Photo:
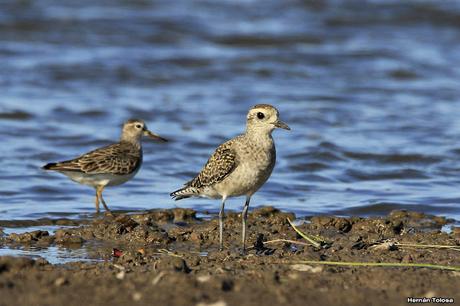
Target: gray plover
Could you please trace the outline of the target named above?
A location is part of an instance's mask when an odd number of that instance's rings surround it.
[[[176,200],[197,196],[218,199],[222,199],[219,215],[219,231],[220,237],[219,244],[221,251],[223,247],[223,223],[225,202],[228,197],[247,196],[242,213],[242,236],[243,252],[245,252],[246,224],[248,209],[251,197],[267,180],[271,174],[276,160],[276,153],[274,141],[271,134],[275,128],[290,130],[289,126],[280,120],[278,110],[273,106],[266,104],[259,104],[250,109],[247,116],[247,124],[245,133],[234,138],[220,145],[209,159],[204,167],[196,177],[184,185],[186,186],[170,194]]]
[[[143,157],[141,141],[142,135],[147,136],[153,139],[165,142],[166,139],[148,130],[146,125],[143,120],[136,119],[132,119],[125,122],[123,126],[121,137],[119,142],[103,147],[97,149],[82,155],[74,159],[55,163],[49,163],[42,167],[46,170],[53,170],[61,173],[67,176],[72,180],[78,183],[94,187],[96,190],[96,196],[95,201],[96,211],[99,212],[99,202],[101,202],[108,213],[111,214],[110,210],[103,199],[102,192],[106,186],[114,186],[122,184],[133,178],[141,167]]]

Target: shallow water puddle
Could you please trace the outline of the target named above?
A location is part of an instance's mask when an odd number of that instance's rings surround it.
[[[34,246],[22,247],[15,248],[0,248],[0,256],[23,256],[36,259],[41,257],[43,258],[52,264],[63,264],[71,262],[76,262],[80,261],[91,262],[99,261],[101,260],[93,259],[89,258],[87,251],[83,248],[73,249],[64,248],[55,246],[45,247],[38,247]]]
[[[71,248],[52,245],[50,246],[22,245],[18,245],[16,246],[0,247],[0,256],[23,256],[36,259],[41,257],[53,264],[64,264],[70,262],[84,261],[89,262],[100,261],[100,259],[90,257],[88,247]],[[60,229],[66,229],[76,227],[74,226],[68,226],[47,225],[43,226],[13,227],[6,227],[2,228],[3,235],[20,234],[36,231],[47,231],[50,235],[54,235],[55,232]]]
[[[447,234],[451,234],[453,231],[454,227],[456,227],[460,226],[460,222],[452,222],[454,223],[449,223],[441,227],[441,232],[443,232]]]

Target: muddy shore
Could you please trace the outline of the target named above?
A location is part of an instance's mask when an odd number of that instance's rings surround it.
[[[383,305],[405,305],[408,297],[445,297],[460,302],[460,272],[455,271],[408,267],[349,267],[306,264],[304,260],[353,262],[425,263],[460,267],[460,250],[456,249],[410,247],[406,244],[443,245],[460,246],[460,229],[453,226],[447,232],[440,229],[450,222],[444,218],[414,212],[394,211],[385,217],[365,218],[354,217],[346,218],[323,216],[295,220],[295,214],[282,212],[272,207],[264,207],[253,210],[249,216],[249,252],[243,256],[239,250],[241,229],[240,214],[228,212],[225,224],[225,251],[217,251],[218,225],[216,218],[198,219],[195,211],[187,209],[158,210],[135,214],[120,214],[115,217],[105,216],[83,221],[65,220],[52,221],[56,225],[69,226],[54,232],[40,231],[6,235],[0,231],[0,247],[46,247],[55,246],[66,249],[85,249],[89,261],[52,265],[44,259],[33,259],[21,257],[0,257],[0,305],[178,305]],[[289,223],[287,218],[294,220],[299,230],[324,240],[319,248],[308,245]],[[0,228],[13,225],[0,221]],[[41,220],[45,225],[51,221]]]

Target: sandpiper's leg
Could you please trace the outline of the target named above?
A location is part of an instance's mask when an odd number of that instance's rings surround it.
[[[221,252],[223,249],[223,228],[224,210],[226,197],[223,197],[219,214],[219,232],[220,236],[219,243],[219,248]]]
[[[98,192],[96,187],[96,194],[95,201],[96,213],[98,214],[100,212],[99,205],[99,197]]]
[[[242,239],[243,249],[243,253],[245,253],[246,249],[246,243],[245,245],[246,235],[246,225],[248,210],[251,197],[249,196],[246,197],[246,202],[245,202],[242,214]]]
[[[102,194],[104,187],[105,186],[98,186],[97,189],[97,193],[105,209],[109,215],[113,215],[113,214],[109,208],[108,207],[104,199],[103,198]]]

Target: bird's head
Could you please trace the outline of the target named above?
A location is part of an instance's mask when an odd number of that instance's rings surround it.
[[[130,119],[125,122],[123,126],[122,135],[122,140],[131,141],[140,141],[142,136],[146,136],[152,139],[159,141],[166,142],[166,139],[150,131],[144,121],[139,119]]]
[[[283,122],[279,118],[279,114],[278,110],[274,107],[268,104],[258,104],[251,108],[248,113],[247,118],[247,131],[254,131],[271,133],[275,128],[279,128],[287,130],[290,130],[289,126]]]

